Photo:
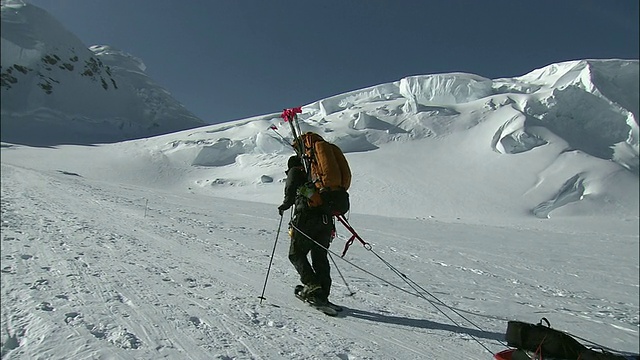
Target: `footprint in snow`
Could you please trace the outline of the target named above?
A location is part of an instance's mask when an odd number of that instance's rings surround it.
[[[65,320],[64,318],[65,323],[66,323],[73,326],[78,325],[82,322],[83,317],[81,313],[77,312],[70,312],[65,314]]]
[[[47,311],[53,311],[55,310],[53,306],[48,302],[43,302],[36,306],[37,311],[38,310]]]

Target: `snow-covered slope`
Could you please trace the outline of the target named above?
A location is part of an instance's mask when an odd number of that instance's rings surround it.
[[[556,227],[558,219],[545,220],[539,230],[516,227],[465,224],[465,219],[452,224],[436,219],[407,219],[351,214],[350,222],[376,253],[424,290],[420,295],[367,250],[355,242],[343,260],[339,255],[349,234],[341,225],[331,247],[334,252],[332,301],[346,307],[340,318],[328,318],[298,301],[292,292],[299,279],[287,257],[286,217],[279,235],[276,206],[130,185],[123,181],[95,179],[89,168],[79,167],[69,155],[82,156],[82,148],[49,158],[49,166],[19,161],[23,148],[2,148],[2,288],[1,354],[4,360],[25,359],[77,360],[92,359],[281,359],[400,360],[447,359],[492,360],[491,354],[507,348],[504,337],[508,319],[535,323],[546,316],[554,327],[615,350],[638,352],[638,324],[639,290],[637,218],[628,220],[636,228],[624,228],[620,220],[605,228],[583,217],[578,230]],[[260,299],[274,249],[264,300]],[[140,168],[141,177],[150,169]],[[469,203],[448,206],[464,207]]]
[[[451,73],[415,76],[330,97],[304,106],[300,118],[303,130],[314,131],[340,146],[348,155],[355,173],[352,194],[354,210],[377,215],[411,217],[443,216],[451,220],[462,216],[480,221],[490,213],[510,223],[510,217],[531,214],[544,219],[552,214],[622,216],[637,214],[637,184],[639,171],[638,88],[638,60],[581,60],[552,64],[516,78],[487,79],[473,74]],[[145,136],[196,126],[190,114],[144,75],[142,61],[107,46],[92,46],[90,51],[41,9],[14,0],[2,2],[3,36],[2,140],[7,142],[48,144],[73,143],[84,144]],[[277,113],[204,127],[86,151],[117,153],[126,148],[127,157],[113,156],[127,181],[270,203],[279,202],[284,161],[292,152],[279,136],[291,138],[287,127]],[[114,178],[110,167],[91,161],[96,177]],[[149,168],[154,174],[151,179],[138,174],[140,168]],[[280,136],[268,128],[277,125]],[[379,172],[381,165],[394,171]],[[455,208],[446,204],[468,204]],[[372,186],[374,193],[361,190]],[[301,104],[282,104],[287,107]]]
[[[351,192],[354,211],[384,216],[462,218],[482,223],[489,220],[508,224],[516,219],[547,218],[552,213],[566,217],[583,216],[636,218],[638,211],[638,127],[635,112],[628,100],[637,97],[638,60],[584,60],[551,65],[518,78],[490,80],[473,75],[456,73],[419,76],[339,95],[304,106],[300,119],[303,131],[313,131],[339,145],[346,153],[355,174]],[[288,125],[275,113],[217,125],[213,125],[152,138],[86,149],[93,154],[85,160],[77,158],[78,168],[69,170],[98,178],[275,204],[281,200],[284,163],[293,150],[280,137],[291,140]],[[60,148],[58,154],[76,150]],[[29,160],[47,159],[39,154]],[[591,73],[598,73],[597,81],[592,81]],[[279,135],[269,128],[277,126]],[[95,162],[95,158],[104,158],[105,162]]]
[[[517,78],[489,80],[470,74],[457,73],[414,76],[394,82],[335,96],[304,106],[300,119],[302,131],[314,131],[338,145],[346,152],[354,173],[354,185],[351,191],[354,211],[382,216],[465,218],[478,222],[501,219],[499,223],[510,223],[514,218],[549,217],[552,212],[565,216],[635,217],[638,213],[638,124],[633,99],[638,95],[638,60],[583,60],[550,65]],[[282,195],[283,168],[287,157],[293,153],[281,136],[291,140],[288,125],[276,113],[145,139],[85,149],[90,156],[77,160],[78,168],[69,170],[104,179],[277,204]],[[37,154],[30,161],[47,161],[45,156]],[[95,158],[104,158],[105,162],[95,162]],[[270,129],[274,124],[279,134]]]
[[[487,359],[507,346],[502,339],[508,319],[535,322],[545,316],[557,327],[610,348],[638,353],[639,263],[638,60],[583,60],[552,64],[516,78],[488,79],[473,74],[453,73],[413,76],[305,104],[299,121],[303,130],[316,132],[343,148],[353,172],[350,221],[376,253],[405,276],[399,277],[367,249],[354,245],[343,260],[334,255],[332,300],[347,308],[340,318],[329,319],[299,303],[291,294],[298,278],[287,258],[286,216],[281,223],[275,207],[282,201],[285,164],[292,152],[290,133],[279,112],[140,139],[87,146],[92,141],[144,135],[152,122],[166,119],[157,130],[185,125],[190,116],[144,75],[141,61],[109,47],[92,47],[90,52],[39,9],[14,1],[2,1],[2,33],[2,293],[1,354],[3,359],[85,359],[92,358],[185,359]],[[341,226],[331,247],[338,255],[350,234]],[[102,103],[118,100],[122,91],[136,101],[116,110]],[[49,44],[75,45],[77,65],[68,49],[55,54]],[[259,302],[272,252],[274,256],[264,303]],[[33,72],[22,66],[5,67],[5,62],[30,61]],[[29,147],[34,142],[56,146]],[[415,281],[413,289],[403,278]]]
[[[44,10],[17,0],[1,1],[2,21],[0,91],[2,106],[2,140],[35,145],[53,145],[65,143],[87,144],[99,142],[110,142],[151,136],[199,126],[205,124],[174,99],[167,91],[156,84],[144,74],[145,66],[141,60],[110,46],[93,46],[88,48],[74,35],[70,33]]]

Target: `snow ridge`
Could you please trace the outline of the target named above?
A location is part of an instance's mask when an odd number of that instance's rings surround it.
[[[94,46],[87,48],[82,42],[42,9],[19,1],[3,1],[2,6],[2,22],[0,92],[2,99],[2,140],[35,145],[49,145],[63,143],[81,143],[112,142],[167,133],[203,125],[203,121],[195,116],[172,97],[167,91],[156,84],[144,73],[145,65],[140,59],[108,46]],[[33,129],[38,129],[47,135],[33,136]]]
[[[495,183],[506,181],[501,174],[512,172],[520,174],[517,191],[489,197],[471,190],[473,186],[463,181],[430,180],[421,186],[432,193],[434,203],[455,200],[461,202],[480,197],[476,203],[498,203],[505,214],[521,211],[523,206],[530,215],[560,213],[578,203],[600,203],[611,195],[628,209],[638,204],[635,198],[621,196],[610,184],[636,182],[640,172],[638,116],[638,60],[590,59],[551,64],[516,78],[488,79],[474,74],[456,73],[408,76],[397,81],[343,93],[302,106],[301,130],[317,132],[362,164],[360,178],[379,185],[379,190],[394,199],[392,183],[402,188],[411,188],[424,171],[451,172]],[[41,145],[114,143],[128,139],[142,138],[139,158],[161,167],[158,177],[146,181],[227,196],[275,203],[281,190],[263,192],[254,187],[282,180],[281,164],[292,152],[289,128],[276,113],[201,128],[202,123],[144,74],[144,61],[109,45],[86,47],[42,10],[18,1],[2,2],[2,142]],[[413,162],[404,179],[376,179],[378,157],[406,146],[403,156],[390,166]],[[586,196],[565,197],[573,202],[552,201],[578,173]],[[389,203],[369,197],[368,211],[378,215]],[[447,198],[438,198],[437,186],[455,186],[459,189]],[[534,209],[550,202],[558,205],[544,214]],[[405,216],[425,216],[421,210]],[[469,154],[466,158],[455,158],[456,153]],[[398,202],[394,207],[404,212],[404,207]]]

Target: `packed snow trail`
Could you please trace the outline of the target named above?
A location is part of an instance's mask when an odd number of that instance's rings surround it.
[[[2,162],[2,359],[166,358],[201,359],[401,359],[490,358],[489,354],[472,339],[472,335],[497,353],[500,349],[507,318],[533,322],[545,315],[555,326],[619,350],[638,351],[638,285],[637,236],[560,233],[352,215],[351,222],[382,256],[430,291],[484,327],[481,331],[467,324],[454,325],[427,302],[393,288],[335,259],[357,295],[350,297],[335,270],[332,300],[345,308],[338,318],[327,317],[302,303],[291,294],[298,279],[287,258],[288,238],[281,233],[263,305],[258,303],[279,219],[275,206],[192,195],[104,182],[63,170],[42,171]],[[403,287],[401,282],[364,249],[353,246],[348,253],[349,260]],[[340,252],[344,229],[337,228],[340,235],[331,248]]]

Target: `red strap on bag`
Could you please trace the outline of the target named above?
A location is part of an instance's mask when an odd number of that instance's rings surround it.
[[[365,247],[365,249],[369,250],[371,249],[371,245],[362,239],[344,217],[343,215],[338,215],[340,216],[336,216],[336,219],[342,223],[352,234],[351,238],[345,243],[345,247],[341,256],[342,258],[345,255],[349,247],[351,246],[355,239],[358,239],[361,244]]]

